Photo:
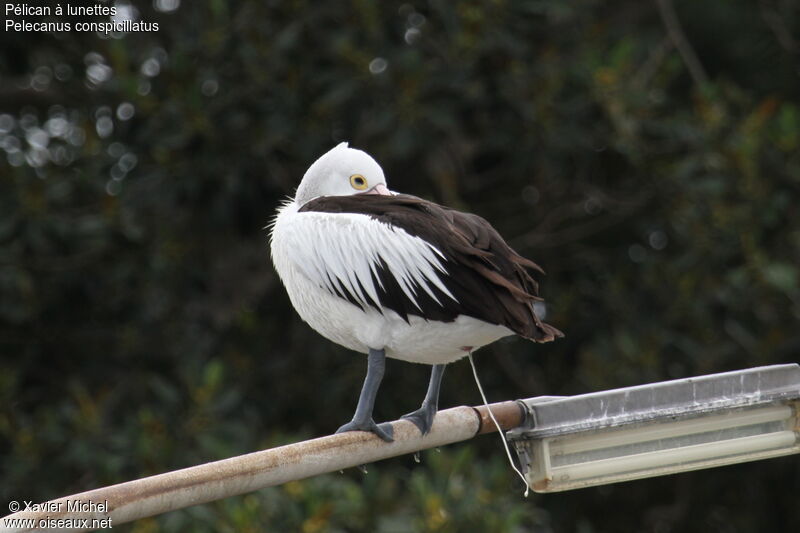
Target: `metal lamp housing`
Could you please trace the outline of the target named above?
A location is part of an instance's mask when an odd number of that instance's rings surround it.
[[[554,492],[776,457],[800,452],[800,365],[784,364],[649,384],[569,397],[543,397],[521,400],[527,415],[524,425],[506,433],[516,450],[527,480],[536,492]]]

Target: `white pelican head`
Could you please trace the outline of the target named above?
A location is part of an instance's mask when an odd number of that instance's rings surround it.
[[[342,142],[317,159],[307,170],[296,192],[295,201],[300,206],[319,196],[341,196],[357,194],[391,194],[387,188],[383,171],[376,161],[368,154],[360,150],[350,148],[347,142]]]

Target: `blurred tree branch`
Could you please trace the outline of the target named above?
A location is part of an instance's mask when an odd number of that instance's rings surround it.
[[[541,223],[531,230],[510,240],[513,245],[520,247],[556,247],[575,242],[602,232],[622,222],[634,214],[652,198],[653,193],[649,191],[642,192],[631,198],[617,199],[594,190],[594,194],[591,198],[554,207]],[[590,199],[598,202],[608,212],[600,216],[591,216],[562,228],[556,228],[561,222],[573,220],[586,213],[585,203]]]
[[[759,4],[761,15],[765,22],[775,36],[780,45],[788,51],[794,54],[798,52],[798,42],[792,35],[790,30],[785,23],[785,19],[788,14],[779,12],[778,8],[774,3],[767,0],[760,0]]]
[[[701,86],[706,85],[709,81],[708,75],[685,34],[675,11],[672,0],[657,0],[658,9],[663,23],[673,43],[679,52],[691,75],[695,83]]]
[[[674,46],[672,39],[668,34],[651,52],[648,58],[634,76],[632,83],[635,87],[643,88],[647,86],[657,71]]]

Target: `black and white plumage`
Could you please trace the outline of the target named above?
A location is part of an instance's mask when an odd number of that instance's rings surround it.
[[[318,159],[305,174],[294,199],[282,205],[272,225],[271,248],[273,262],[301,319],[328,339],[353,350],[369,354],[368,374],[354,420],[339,430],[369,429],[388,441],[392,436],[372,422],[371,410],[383,372],[383,357],[434,365],[431,383],[422,409],[407,416],[426,434],[435,413],[440,381],[444,366],[497,339],[515,334],[537,342],[548,342],[563,334],[539,320],[532,304],[538,300],[538,287],[528,270],[542,271],[535,263],[518,255],[482,217],[453,210],[413,196],[389,192],[381,167],[367,154],[341,143]]]

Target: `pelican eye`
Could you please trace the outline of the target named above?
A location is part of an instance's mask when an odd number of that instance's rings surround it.
[[[357,190],[365,190],[368,186],[366,178],[362,175],[358,174],[353,174],[355,175],[350,176],[350,183],[353,188]]]

